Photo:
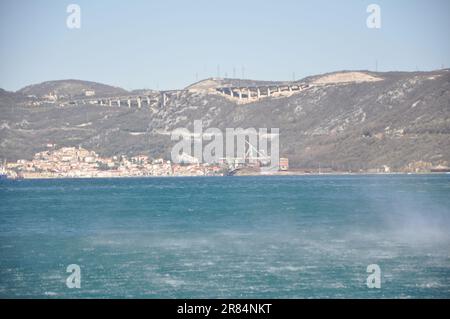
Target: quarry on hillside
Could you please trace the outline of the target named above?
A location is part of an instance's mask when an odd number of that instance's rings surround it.
[[[384,79],[367,74],[363,72],[344,72],[340,73],[335,73],[319,77],[311,83],[319,85],[326,84],[352,83],[372,82],[381,81]]]

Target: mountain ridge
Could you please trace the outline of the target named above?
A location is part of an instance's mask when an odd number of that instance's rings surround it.
[[[342,70],[307,76],[303,78],[291,81],[285,80],[261,80],[232,78],[210,77],[192,83],[178,90],[194,90],[205,89],[220,87],[234,86],[237,87],[275,85],[281,85],[293,83],[313,83],[322,78],[334,75],[357,73],[365,74],[369,76],[379,76],[385,74],[391,76],[401,76],[407,74],[433,74],[436,72],[444,71],[448,72],[450,69],[441,69],[432,71],[417,71],[413,72],[403,71],[394,71],[380,72],[365,70]],[[27,85],[15,91],[11,91],[0,88],[2,92],[15,93],[23,96],[30,95],[35,95],[41,97],[52,92],[52,90],[58,90],[60,85],[79,85],[77,93],[68,97],[75,97],[81,95],[86,90],[99,87],[110,91],[106,95],[98,94],[100,96],[106,96],[114,94],[144,94],[147,92],[157,92],[166,90],[146,89],[140,88],[129,90],[120,87],[93,81],[78,79],[61,79],[57,80],[50,80]]]
[[[52,80],[26,86],[15,92],[25,95],[30,95],[38,97],[42,97],[46,95],[53,94],[70,98],[82,96],[85,91],[95,91],[97,96],[108,96],[120,94],[128,94],[128,91],[122,88],[97,82],[74,79],[65,79],[61,80]]]
[[[450,157],[450,73],[447,69],[427,72],[375,72],[357,71],[333,72],[299,80],[311,83],[329,75],[360,72],[383,79],[378,81],[322,83],[312,86],[307,90],[287,96],[265,98],[242,106],[223,95],[206,90],[181,91],[163,107],[141,108],[111,107],[95,105],[61,106],[51,104],[39,107],[29,107],[1,96],[2,115],[0,126],[0,157],[12,160],[31,158],[36,153],[46,149],[46,144],[55,144],[59,146],[81,146],[106,156],[121,154],[131,155],[146,154],[155,157],[169,158],[172,144],[169,132],[178,127],[186,127],[192,130],[193,120],[202,120],[205,127],[216,127],[223,130],[228,127],[280,128],[280,156],[289,157],[292,167],[334,167],[338,169],[355,169],[388,166],[394,168],[401,168],[421,161],[437,165],[448,165]]]

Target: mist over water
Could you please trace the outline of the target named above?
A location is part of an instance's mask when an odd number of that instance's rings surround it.
[[[447,244],[450,248],[450,208],[446,202],[439,199],[446,194],[450,194],[450,184],[443,178],[441,183],[437,184],[438,179],[433,180],[433,177],[411,177],[403,176],[404,179],[402,185],[396,185],[397,181],[391,181],[392,186],[388,184],[386,189],[378,183],[384,183],[383,179],[372,186],[369,184],[363,190],[363,195],[368,201],[368,205],[372,206],[380,223],[375,225],[383,235],[392,240],[404,244],[418,245],[423,244]],[[408,181],[414,182],[408,184]],[[421,182],[417,182],[417,178]]]
[[[342,176],[165,178],[105,180],[70,180],[1,182],[0,190],[0,297],[99,297],[188,298],[223,297],[288,298],[346,297],[367,298],[390,297],[450,298],[450,175],[400,176]],[[80,265],[82,272],[82,289],[68,289],[65,284],[67,266],[74,263]],[[368,264],[378,264],[382,272],[382,289],[368,289],[366,285]]]

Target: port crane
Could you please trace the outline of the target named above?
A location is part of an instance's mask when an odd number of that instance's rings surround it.
[[[253,145],[249,141],[245,140],[245,144],[247,147],[246,151],[242,157],[225,157],[220,159],[223,163],[228,165],[229,169],[235,170],[246,165],[254,163],[258,163],[263,166],[270,164],[271,158],[265,154],[264,150],[259,150]]]

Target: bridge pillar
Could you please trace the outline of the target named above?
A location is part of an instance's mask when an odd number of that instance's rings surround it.
[[[131,100],[129,97],[127,101],[128,107],[129,108],[131,108]]]
[[[246,89],[248,90],[248,99],[251,99],[252,95],[251,97],[251,89],[250,88]]]
[[[270,87],[267,87],[267,94],[269,98],[271,96],[271,92]]]
[[[121,102],[119,98],[117,101],[117,106],[120,107],[121,106]]]
[[[167,98],[166,93],[162,93],[162,106],[165,107],[167,102]]]
[[[234,97],[234,93],[232,88],[230,88],[229,91],[231,97]]]
[[[238,95],[239,93],[239,99],[242,99],[242,91],[239,87]]]
[[[109,100],[109,106],[112,107],[112,100]]]
[[[257,89],[257,97],[259,100],[261,96],[261,92],[259,86]]]
[[[100,100],[100,105],[103,106],[103,100]]]
[[[137,102],[139,110],[141,107],[141,98],[139,97],[137,97]]]
[[[279,86],[277,87],[278,93],[281,93],[281,87]]]
[[[150,97],[148,96],[146,97],[147,101],[147,105],[150,106]]]

